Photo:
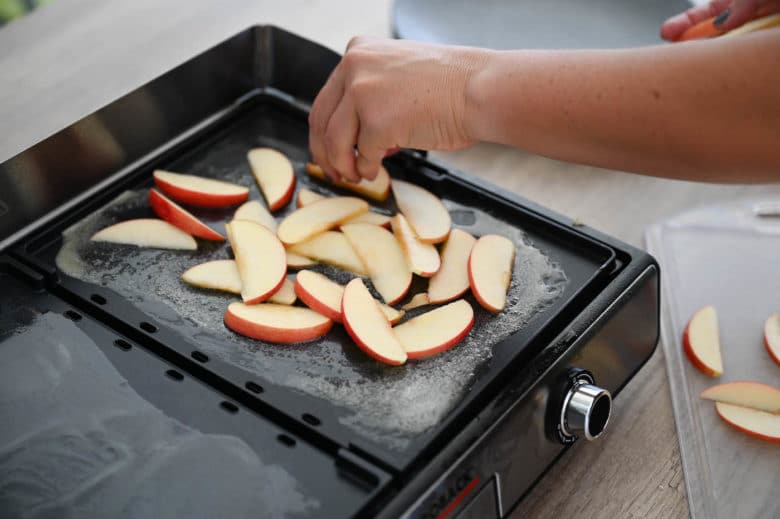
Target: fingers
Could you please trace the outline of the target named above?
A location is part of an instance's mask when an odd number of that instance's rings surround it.
[[[719,20],[716,19],[718,28],[724,31],[729,31],[742,25],[755,17],[761,3],[759,0],[733,0],[728,8],[728,12],[724,11],[720,16]]]
[[[358,146],[357,169],[360,176],[372,180],[376,178],[383,159],[386,155],[387,151],[378,138],[378,133],[369,127],[363,127],[358,138],[357,148]]]
[[[329,122],[334,112],[338,107],[344,92],[344,78],[343,67],[337,66],[319,93],[312,106],[309,117],[309,145],[313,160],[322,167],[325,172],[335,180],[341,179],[328,159],[325,137]]]
[[[692,8],[684,12],[674,16],[665,21],[661,27],[661,37],[668,41],[677,41],[684,32],[691,27],[705,20],[719,15],[728,7],[732,0],[714,0],[708,4]]]
[[[358,137],[359,125],[359,120],[352,101],[348,96],[344,96],[328,122],[324,140],[328,161],[332,166],[337,174],[349,181],[358,182],[360,178],[355,166],[355,154],[354,147]]]

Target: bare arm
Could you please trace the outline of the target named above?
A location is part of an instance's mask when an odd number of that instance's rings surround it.
[[[517,51],[488,53],[482,66],[471,77],[467,91],[467,132],[476,139],[504,143],[554,158],[651,175],[712,182],[759,182],[780,181],[780,30],[769,30],[750,35],[658,47],[624,50],[563,51]]]
[[[651,175],[712,182],[757,182],[780,181],[780,28],[743,36],[636,49],[577,51],[496,51],[367,38],[355,39],[316,100],[310,115],[310,144],[313,157],[330,174],[357,181],[360,176],[373,178],[385,153],[394,148],[457,149],[481,140],[503,143],[559,159]]]

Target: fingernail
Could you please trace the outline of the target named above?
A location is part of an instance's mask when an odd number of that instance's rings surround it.
[[[714,19],[713,24],[714,26],[718,26],[723,24],[728,18],[730,15],[730,9],[726,9]]]

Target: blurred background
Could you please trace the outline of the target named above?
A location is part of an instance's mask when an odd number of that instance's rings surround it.
[[[0,0],[0,27],[16,19],[21,17],[39,7],[46,5],[55,1],[56,0]]]

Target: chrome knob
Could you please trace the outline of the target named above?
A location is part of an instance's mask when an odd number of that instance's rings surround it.
[[[588,441],[598,438],[605,430],[610,418],[612,406],[611,394],[608,390],[595,386],[590,376],[580,376],[574,383],[564,398],[560,416],[560,431],[565,438],[573,439],[581,435]]]

